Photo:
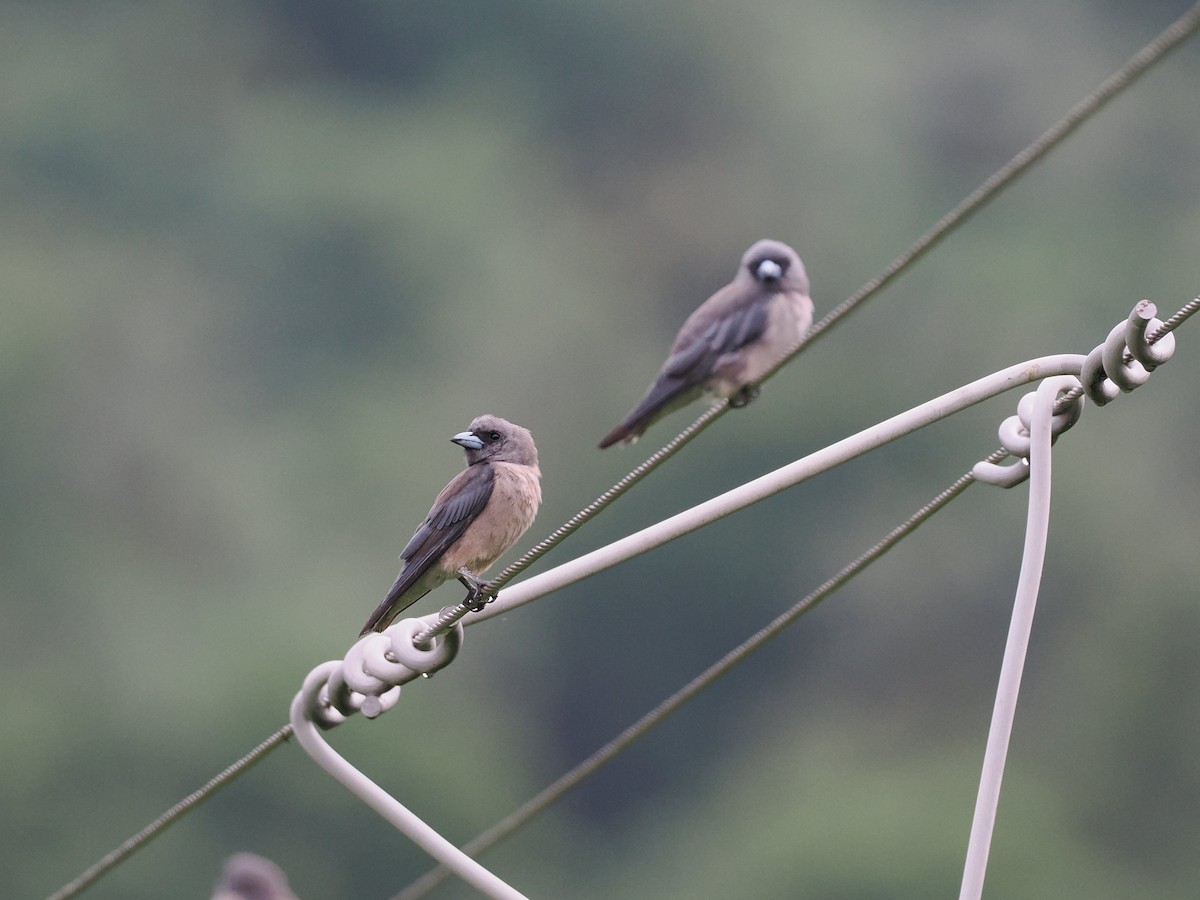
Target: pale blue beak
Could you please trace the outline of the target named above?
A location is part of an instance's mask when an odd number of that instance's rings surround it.
[[[474,450],[479,450],[484,446],[483,441],[474,434],[470,432],[463,432],[453,436],[450,440],[454,443],[459,445],[465,449]]]
[[[765,259],[759,264],[756,275],[760,281],[772,281],[778,279],[782,273],[782,269],[778,263],[770,259]]]

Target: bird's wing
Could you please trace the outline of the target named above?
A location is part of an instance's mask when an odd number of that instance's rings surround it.
[[[733,352],[761,337],[767,326],[770,295],[765,294],[748,304],[725,310],[722,316],[689,328],[685,326],[672,348],[671,353],[660,374],[693,383],[700,381],[712,373],[716,360],[725,354]]]
[[[494,468],[488,463],[479,463],[463,470],[440,492],[429,512],[400,555],[404,564],[394,583],[363,629],[364,634],[372,629],[387,616],[391,618],[418,599],[420,595],[409,598],[401,606],[397,603],[463,534],[475,518],[486,506],[494,488]]]
[[[410,563],[427,556],[432,560],[440,556],[450,544],[460,536],[470,522],[486,505],[494,487],[494,468],[486,462],[465,468],[440,492],[426,517],[399,556]]]
[[[655,383],[629,418],[639,420],[659,410],[703,383],[713,373],[719,359],[726,354],[735,352],[760,337],[767,326],[769,294],[752,303],[730,311],[708,324],[693,337],[685,341],[683,334],[676,342]]]
[[[645,395],[620,425],[600,442],[601,449],[640,433],[657,417],[695,398],[721,358],[742,348],[761,337],[767,326],[772,294],[764,293],[748,302],[741,302],[735,288],[729,285],[704,304],[684,323],[658,376]]]

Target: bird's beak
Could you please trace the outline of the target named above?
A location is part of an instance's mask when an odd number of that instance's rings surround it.
[[[463,432],[453,436],[450,440],[454,443],[459,445],[465,449],[474,450],[479,450],[484,446],[483,441],[474,434],[470,432]]]
[[[778,279],[782,273],[782,269],[778,263],[770,259],[765,259],[758,265],[757,274],[760,281],[770,281]]]

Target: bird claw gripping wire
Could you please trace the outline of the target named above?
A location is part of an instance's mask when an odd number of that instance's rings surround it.
[[[1169,360],[1176,349],[1174,335],[1163,329],[1163,322],[1155,317],[1157,309],[1151,301],[1143,299],[1134,306],[1128,318],[1114,327],[1105,340],[1088,354],[1082,366],[1077,387],[1059,394],[1052,423],[1052,441],[1076,422],[1082,410],[1083,394],[1099,406],[1109,403],[1123,392],[1128,392],[1146,382],[1153,369]],[[1000,465],[990,459],[977,463],[971,474],[978,480],[1004,487],[1013,487],[1028,478],[1029,428],[1034,394],[1027,394],[1019,403],[1017,416],[1004,420],[999,431],[1000,441],[1006,453],[1019,459],[1015,464]]]
[[[486,606],[494,601],[499,593],[495,591],[488,591],[483,583],[478,586],[471,589],[466,598],[462,601],[462,605],[467,611],[477,613],[482,611]]]
[[[747,385],[729,397],[728,403],[730,408],[739,409],[747,406],[759,397],[762,389],[757,385]]]

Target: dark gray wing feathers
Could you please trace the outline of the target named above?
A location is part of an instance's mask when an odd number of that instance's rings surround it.
[[[713,373],[721,356],[734,352],[759,339],[767,328],[770,303],[775,294],[763,292],[751,302],[731,311],[712,322],[698,335],[681,346],[677,344],[662,368],[657,379],[634,409],[619,426],[600,442],[601,449],[635,434],[639,434],[660,412],[697,395],[706,379]]]
[[[751,306],[740,319],[740,323],[732,341],[733,348],[745,346],[761,337],[766,330],[768,322],[769,296]]]
[[[407,562],[413,562],[418,555],[425,555],[432,549],[438,557],[462,533],[470,522],[485,506],[492,492],[495,472],[489,464],[479,464],[466,469],[452,481],[439,497],[400,555]]]
[[[494,485],[494,469],[490,464],[481,463],[464,469],[441,493],[425,519],[401,554],[401,558],[405,560],[405,570],[415,568],[420,570],[413,577],[414,581],[461,536],[474,518],[488,504]]]
[[[420,597],[412,597],[396,609],[396,603],[462,535],[487,504],[493,491],[495,474],[492,465],[480,462],[465,469],[442,490],[424,521],[418,528],[401,555],[404,565],[384,599],[372,614],[362,632],[367,633],[387,617],[391,618]]]
[[[723,355],[734,352],[761,337],[767,327],[769,305],[772,294],[763,294],[753,302],[714,321],[694,340],[674,352],[663,367],[661,375],[697,382],[711,374],[718,359]]]

